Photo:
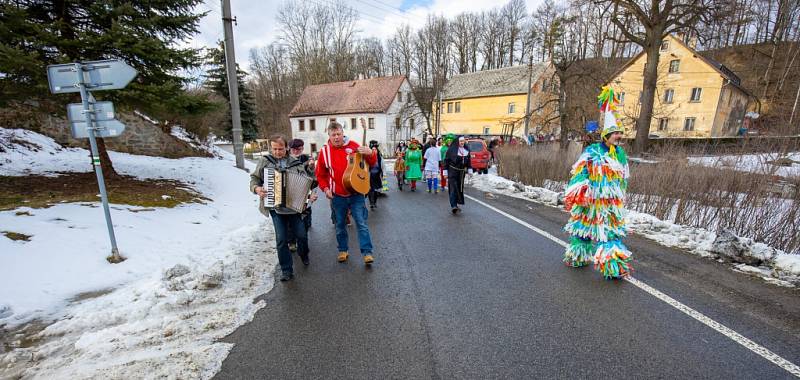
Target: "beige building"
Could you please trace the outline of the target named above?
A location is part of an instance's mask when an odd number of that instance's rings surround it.
[[[524,119],[528,94],[529,75],[536,91],[531,95],[533,108],[542,105],[543,110],[549,110],[550,103],[546,103],[544,99],[549,96],[550,91],[541,91],[543,87],[548,89],[552,88],[552,83],[544,79],[548,66],[544,64],[533,65],[532,70],[526,65],[455,75],[447,82],[442,94],[440,131],[442,135],[449,133],[482,136],[513,136],[522,137],[524,133]],[[536,115],[535,119],[540,127],[545,124],[545,111],[531,112]],[[438,105],[436,101],[432,104],[434,125],[435,125]],[[534,130],[533,123],[530,130]]]
[[[702,56],[690,46],[674,36],[667,36],[661,44],[657,83],[650,133],[651,137],[694,137],[699,138],[735,136],[742,125],[743,118],[748,109],[752,96],[742,87],[739,77],[725,66]],[[633,58],[618,71],[606,85],[611,86],[620,96],[621,105],[620,112],[628,137],[635,137],[635,123],[640,111],[644,69],[647,58],[643,52]]]

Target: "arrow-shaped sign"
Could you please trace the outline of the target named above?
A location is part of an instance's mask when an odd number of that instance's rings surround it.
[[[69,64],[51,65],[47,67],[48,77],[51,92],[55,94],[63,93],[80,92],[80,82],[84,84],[87,90],[91,91],[123,89],[137,75],[137,71],[122,60],[101,60],[95,61],[84,62],[77,64]]]

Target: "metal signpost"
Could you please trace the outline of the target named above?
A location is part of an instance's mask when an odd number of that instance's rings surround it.
[[[137,74],[136,70],[121,60],[103,60],[87,62],[53,65],[47,67],[49,85],[51,92],[55,94],[80,92],[82,102],[67,105],[67,112],[71,127],[72,135],[75,139],[89,138],[93,164],[97,178],[112,250],[111,256],[106,259],[110,262],[118,263],[126,259],[119,254],[108,204],[108,196],[106,190],[95,137],[103,138],[119,136],[125,129],[125,125],[115,119],[114,108],[112,102],[96,102],[90,91],[121,89],[125,87]]]

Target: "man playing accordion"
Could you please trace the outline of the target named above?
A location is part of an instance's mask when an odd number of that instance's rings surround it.
[[[270,154],[260,159],[255,170],[251,175],[250,190],[261,198],[259,208],[262,213],[271,217],[276,235],[276,246],[281,273],[280,281],[288,281],[294,278],[292,254],[288,247],[289,237],[295,237],[297,241],[297,252],[305,266],[309,264],[309,252],[307,232],[301,217],[302,210],[298,211],[297,202],[287,201],[289,195],[304,204],[313,179],[307,176],[303,162],[287,154],[287,142],[283,136],[277,135],[269,138]],[[310,199],[311,203],[318,198],[316,193],[312,193]],[[284,183],[291,180],[294,186],[290,187]]]

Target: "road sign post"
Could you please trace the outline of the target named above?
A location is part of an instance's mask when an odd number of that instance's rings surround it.
[[[82,102],[78,104],[71,104],[67,106],[67,111],[74,138],[88,138],[94,167],[101,195],[105,219],[112,248],[111,255],[106,259],[112,263],[118,263],[126,260],[119,253],[108,203],[108,196],[104,181],[103,173],[96,141],[96,137],[111,137],[118,136],[125,128],[124,124],[115,119],[113,104],[109,102],[96,102],[90,91],[108,90],[124,88],[136,75],[136,70],[120,60],[103,60],[89,62],[54,65],[48,66],[47,70],[50,89],[53,94],[80,92]]]

